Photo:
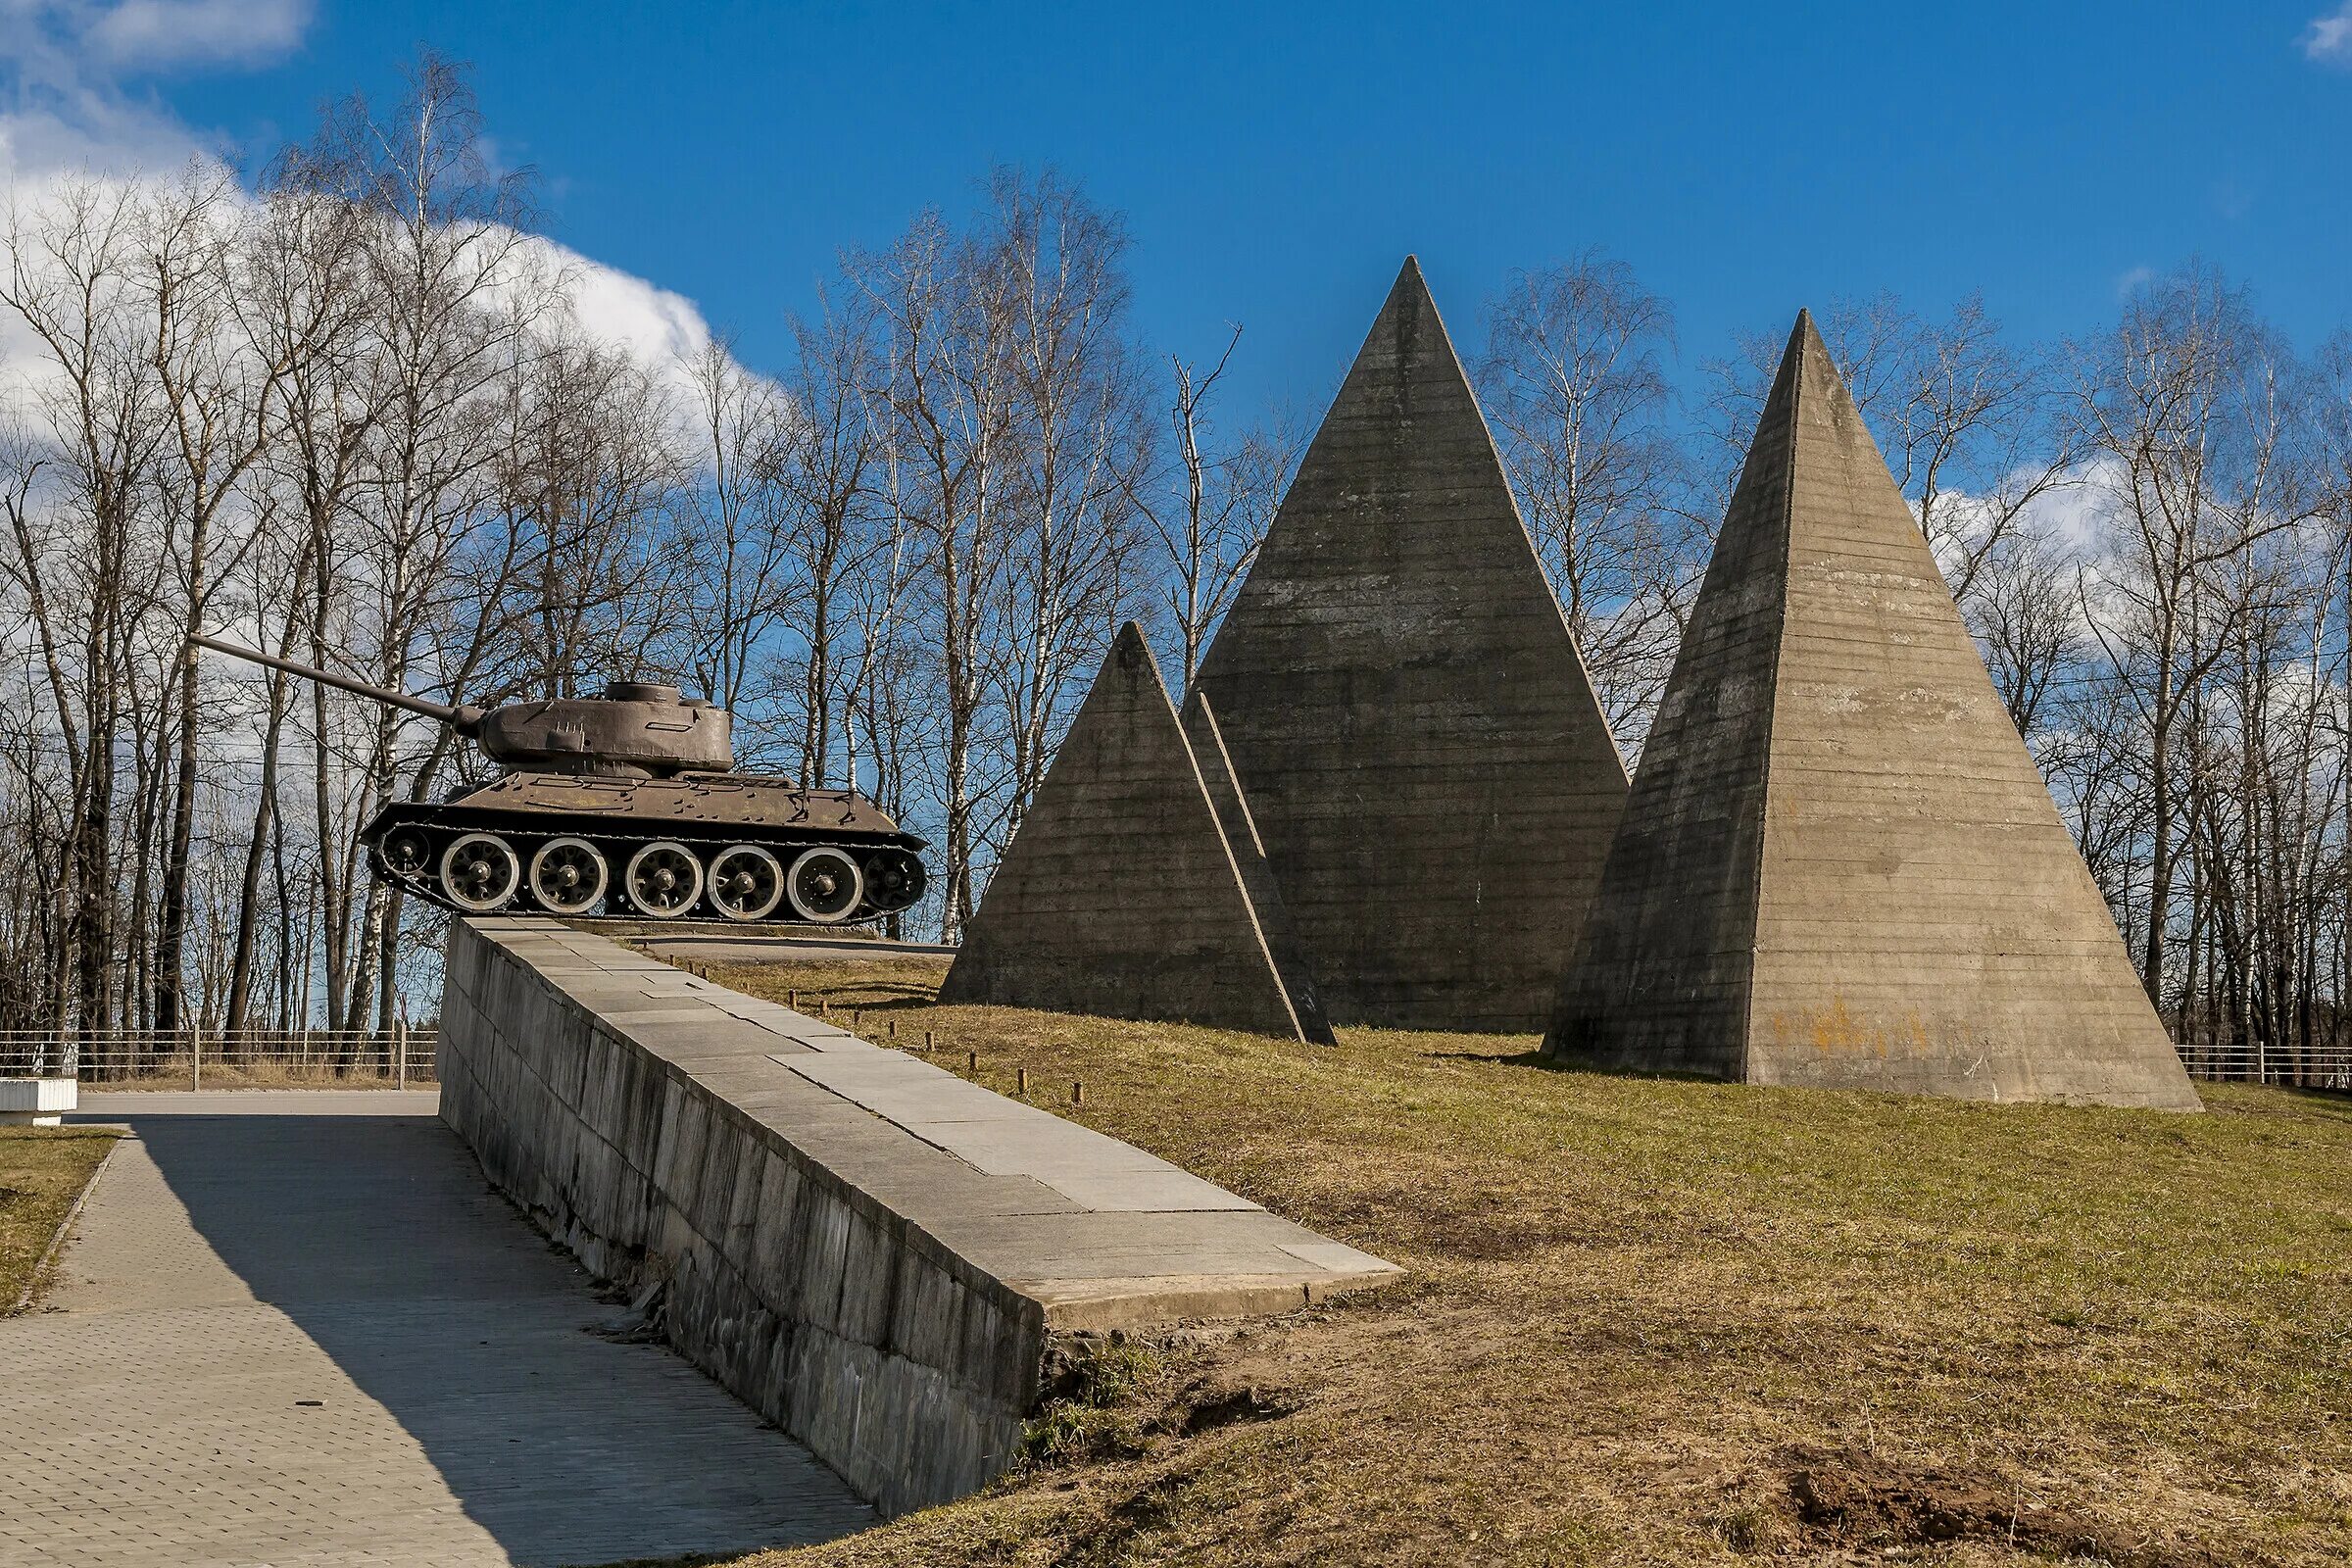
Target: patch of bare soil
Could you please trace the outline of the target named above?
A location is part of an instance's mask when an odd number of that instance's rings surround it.
[[[1786,1517],[1806,1545],[1877,1550],[1978,1542],[2062,1557],[2085,1558],[2117,1568],[2227,1568],[2226,1560],[2203,1549],[2128,1537],[2109,1525],[2033,1502],[2019,1487],[1990,1472],[1907,1465],[1884,1458],[1802,1449],[1791,1452],[1783,1471]]]

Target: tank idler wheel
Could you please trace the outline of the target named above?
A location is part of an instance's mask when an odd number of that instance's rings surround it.
[[[863,878],[855,859],[838,849],[823,847],[807,850],[794,860],[786,883],[787,893],[794,909],[806,920],[820,923],[836,923],[849,917],[858,909],[863,895]]]
[[[379,848],[383,863],[395,876],[406,878],[421,878],[430,866],[432,858],[429,839],[422,830],[414,826],[400,826],[387,833]]]
[[[492,913],[512,903],[521,883],[522,867],[512,846],[499,835],[473,831],[458,837],[443,853],[439,864],[442,892],[456,906],[472,913]]]
[[[757,921],[768,917],[783,900],[785,891],[784,869],[775,856],[762,847],[738,844],[721,850],[711,860],[709,873],[710,901],[724,917],[739,921]]]
[[[603,902],[611,876],[606,857],[592,843],[576,837],[559,837],[546,842],[533,853],[529,862],[528,880],[531,893],[542,907],[559,914],[576,916],[592,911]]]
[[[672,841],[661,841],[643,846],[630,857],[624,872],[624,888],[632,905],[643,914],[663,919],[680,917],[702,898],[706,876],[701,862],[685,846]]]

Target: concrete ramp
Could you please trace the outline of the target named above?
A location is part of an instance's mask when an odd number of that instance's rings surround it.
[[[537,917],[462,921],[454,930],[443,1014],[442,1111],[502,1186],[598,1273],[631,1287],[662,1282],[671,1343],[831,1465],[862,1495],[895,1512],[969,1494],[1012,1462],[1054,1334],[1279,1310],[1399,1274],[1393,1265],[1307,1230],[1131,1147],[787,1008],[723,989],[608,941]]]

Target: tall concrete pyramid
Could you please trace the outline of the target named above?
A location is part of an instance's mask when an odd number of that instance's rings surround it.
[[[1276,959],[1220,817],[1219,793],[1246,818],[1247,808],[1229,775],[1211,792],[1137,625],[1123,626],[973,917],[940,994],[942,1002],[991,1004],[1129,1018],[1183,1021],[1329,1043],[1332,1037],[1304,973]]]
[[[2128,957],[2109,910],[1997,696],[1930,551],[1808,316],[1800,316],[1768,399],[1611,850],[1585,940],[1563,983],[1546,1050],[1610,1065],[1768,1084],[1864,1088],[2001,1101],[2059,1100],[2195,1110],[2200,1105]]]
[[[1417,267],[1409,257],[1303,460],[1259,554],[1200,670],[1302,951],[1336,1021],[1414,1028],[1538,1031],[1547,1019],[1562,954],[1571,951],[1628,787],[1622,764],[1573,640],[1539,565],[1479,408]]]

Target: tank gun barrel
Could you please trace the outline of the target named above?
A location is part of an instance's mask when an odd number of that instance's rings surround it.
[[[469,705],[450,706],[372,684],[270,654],[200,635],[190,635],[189,644],[337,688],[438,720],[466,734],[472,734],[482,722],[483,710]]]

